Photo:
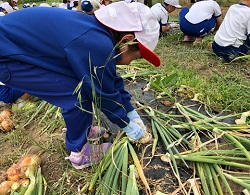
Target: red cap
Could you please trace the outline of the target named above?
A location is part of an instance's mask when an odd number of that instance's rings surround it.
[[[154,66],[159,67],[161,62],[160,61],[159,57],[153,52],[146,47],[142,44],[139,41],[138,44],[142,58],[146,59],[146,60],[154,65]]]

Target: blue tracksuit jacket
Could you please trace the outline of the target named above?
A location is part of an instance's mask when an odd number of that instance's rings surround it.
[[[19,90],[24,91],[63,108],[63,115],[68,129],[66,137],[66,144],[69,150],[78,152],[86,141],[86,135],[92,121],[92,115],[85,111],[92,111],[91,101],[93,101],[112,122],[123,128],[129,121],[126,113],[134,109],[130,102],[131,98],[129,94],[124,88],[124,83],[122,78],[116,74],[116,60],[112,58],[116,55],[113,39],[108,28],[98,22],[95,16],[58,8],[34,7],[17,11],[0,18],[0,81]],[[80,92],[81,98],[81,105],[77,98],[77,94],[72,94],[80,81],[82,83]],[[81,110],[76,107],[80,105],[84,108]],[[93,92],[97,98],[93,100]]]

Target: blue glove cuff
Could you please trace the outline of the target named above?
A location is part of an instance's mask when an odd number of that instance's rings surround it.
[[[127,113],[127,117],[131,120],[133,120],[135,118],[140,118],[140,117],[135,109],[131,111],[132,112]]]

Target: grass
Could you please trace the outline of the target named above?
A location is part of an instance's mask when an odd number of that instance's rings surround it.
[[[250,110],[249,86],[250,82],[250,67],[247,61],[240,60],[230,63],[225,62],[216,56],[208,46],[209,41],[213,39],[213,35],[210,35],[204,39],[201,45],[195,46],[191,43],[187,44],[181,41],[183,36],[178,29],[161,37],[158,45],[155,51],[160,57],[162,61],[162,65],[159,69],[166,74],[171,74],[176,73],[178,76],[178,80],[175,85],[177,89],[173,92],[178,92],[178,88],[183,85],[186,86],[183,94],[178,93],[180,95],[186,95],[191,99],[194,94],[199,93],[199,100],[210,106],[214,109],[222,111],[223,110],[229,112],[240,112]]]

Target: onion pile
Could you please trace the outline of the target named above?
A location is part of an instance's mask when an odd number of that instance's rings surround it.
[[[1,126],[4,131],[9,131],[13,128],[13,124],[11,120],[10,121],[11,114],[9,110],[3,110],[0,114],[0,118]]]
[[[42,195],[44,190],[43,187],[44,183],[43,181],[43,177],[41,173],[41,159],[38,155],[34,154],[31,154],[26,156],[22,158],[16,163],[14,164],[7,170],[6,175],[7,175],[6,180],[1,183],[0,184],[0,195],[12,195],[16,194],[23,195]]]

